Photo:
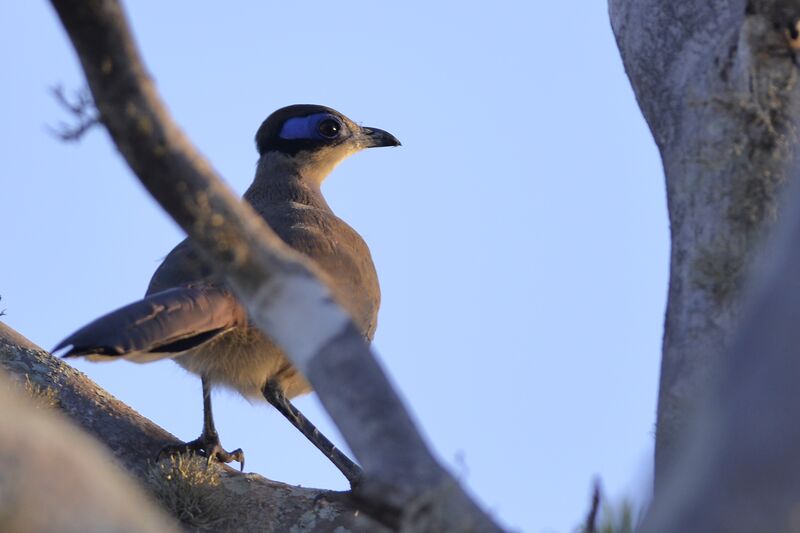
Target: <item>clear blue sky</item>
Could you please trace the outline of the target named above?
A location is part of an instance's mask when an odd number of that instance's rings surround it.
[[[531,532],[570,531],[585,516],[593,477],[599,476],[612,499],[644,493],[649,476],[668,259],[668,232],[663,181],[655,146],[638,110],[613,41],[604,2],[498,2],[490,8],[459,2],[354,3],[247,2],[232,4],[185,2],[128,2],[129,13],[146,62],[175,118],[235,190],[242,192],[253,177],[256,155],[252,136],[272,110],[291,103],[324,103],[361,123],[389,130],[403,141],[403,148],[360,153],[340,166],[323,187],[331,207],[367,239],[378,268],[384,296],[375,347],[438,455],[505,526]],[[97,316],[140,297],[160,260],[183,235],[134,180],[102,129],[93,130],[80,144],[62,144],[44,127],[68,118],[47,92],[51,85],[79,88],[84,84],[74,54],[46,1],[0,4],[0,50],[3,84],[0,293],[7,323],[46,348]],[[272,409],[221,391],[213,398],[223,445],[245,449],[248,469],[289,483],[340,489],[347,486],[336,470]],[[109,391],[184,440],[196,437],[201,429],[200,381],[168,361],[149,365],[74,363]],[[297,401],[300,408],[338,439],[313,395]]]

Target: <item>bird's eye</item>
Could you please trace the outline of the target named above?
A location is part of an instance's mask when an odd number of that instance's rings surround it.
[[[326,138],[332,139],[338,136],[340,132],[341,128],[340,122],[332,118],[328,118],[321,121],[318,126],[318,130],[321,135]]]

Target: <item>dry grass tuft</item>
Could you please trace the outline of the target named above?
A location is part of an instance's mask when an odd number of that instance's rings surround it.
[[[147,484],[163,507],[186,527],[194,531],[205,531],[215,529],[225,517],[224,501],[219,496],[220,475],[214,466],[209,466],[205,457],[188,454],[171,456],[151,465],[146,477]]]
[[[49,409],[61,406],[58,393],[54,388],[37,383],[31,380],[29,375],[25,373],[25,378],[24,382],[16,381],[20,390],[24,391],[33,401],[34,406],[38,409]]]

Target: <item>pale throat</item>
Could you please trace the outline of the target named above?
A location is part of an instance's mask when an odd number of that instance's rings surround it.
[[[259,164],[258,174],[269,180],[293,177],[318,188],[339,163],[354,153],[359,151],[350,145],[346,144],[328,148],[323,148],[313,151],[302,151],[292,156],[275,151],[269,151],[260,159]]]

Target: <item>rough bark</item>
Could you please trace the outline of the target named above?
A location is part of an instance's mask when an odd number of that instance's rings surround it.
[[[333,300],[323,281],[325,277],[301,256],[284,245],[250,207],[240,202],[220,181],[213,170],[171,120],[143,64],[119,3],[113,0],[51,0],[76,49],[103,124],[140,181],[186,231],[211,262],[223,273],[247,308],[254,322],[280,345],[298,369],[304,373],[366,472],[356,494],[395,526],[408,530],[432,531],[497,530],[496,526],[470,499],[451,475],[436,462],[374,357],[347,316]],[[284,325],[306,323],[302,331]]]
[[[720,370],[720,378],[713,383],[711,396],[703,404],[688,433],[688,445],[666,476],[642,528],[643,532],[694,532],[723,531],[732,533],[757,531],[782,532],[800,532],[800,452],[800,388],[797,381],[800,376],[800,327],[800,286],[797,282],[800,258],[800,183],[793,183],[782,222],[763,267],[759,269],[752,296],[748,299],[741,328]]]
[[[84,375],[30,342],[0,322],[0,366],[20,383],[47,402],[107,448],[116,464],[128,471],[171,514],[189,528],[218,531],[334,531],[383,531],[383,527],[366,517],[347,493],[296,487],[269,480],[255,474],[244,474],[216,462],[207,466],[203,458],[175,461],[165,458],[156,464],[156,453],[166,444],[179,442],[176,438],[103,390]],[[18,464],[44,468],[39,479],[29,471],[28,478],[69,490],[69,481],[81,476],[80,488],[86,486],[86,498],[95,497],[98,492],[108,491],[108,497],[120,502],[119,493],[129,488],[116,480],[121,476],[102,464],[109,461],[86,436],[68,437],[60,433],[79,433],[59,420],[42,420],[40,433],[55,435],[36,443],[14,448],[0,438],[0,458],[15,452]],[[118,511],[116,527],[82,527],[87,524],[103,525],[106,497],[86,501],[79,514],[68,513],[73,500],[69,498],[52,502],[52,513],[64,515],[55,528],[22,528],[17,531],[166,531],[163,519],[148,529],[148,505],[138,514],[142,497],[137,492],[127,505],[109,505],[112,510]],[[12,432],[22,433],[29,420],[23,410],[9,411],[3,403],[0,437],[5,438]],[[2,460],[0,481],[7,479],[13,459]],[[14,531],[1,526],[6,516],[0,507],[0,531]],[[77,473],[69,468],[72,464],[83,469]],[[65,466],[52,466],[59,457]],[[88,466],[97,456],[99,464]]]
[[[19,392],[27,387],[35,396],[40,392],[25,381],[13,388],[6,375],[0,375],[0,495],[0,530],[7,533],[72,532],[100,531],[169,533],[178,530],[167,516],[159,510],[113,462],[108,453],[49,408],[50,396],[38,395],[33,403]]]
[[[800,497],[800,391],[800,328],[800,284],[796,283],[800,264],[800,159],[796,148],[800,102],[797,74],[799,2],[782,1],[610,1],[611,19],[630,79],[661,151],[667,181],[673,247],[658,419],[656,495],[640,531],[730,531],[800,531],[798,508]]]
[[[669,294],[665,324],[656,433],[656,492],[661,488],[685,441],[692,414],[720,370],[742,318],[744,281],[761,259],[761,240],[783,216],[779,198],[785,184],[794,178],[797,158],[796,120],[800,97],[791,29],[799,12],[795,2],[728,0],[703,1],[609,0],[611,21],[629,78],[659,148],[665,172],[672,243]],[[755,361],[762,357],[757,353],[750,354]]]

